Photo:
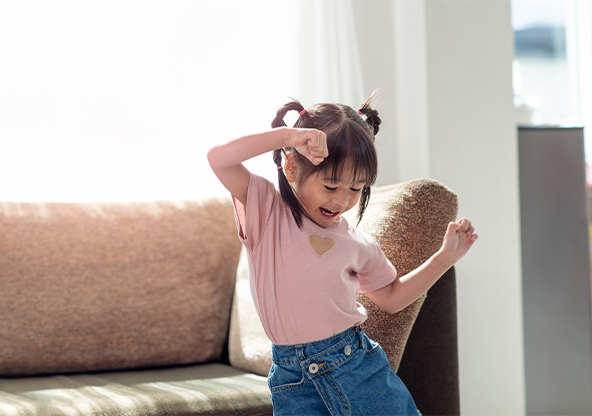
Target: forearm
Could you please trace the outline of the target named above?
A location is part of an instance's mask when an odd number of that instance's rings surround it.
[[[289,145],[290,129],[286,128],[278,128],[263,133],[241,137],[228,143],[210,149],[207,156],[211,167],[218,178],[229,191],[234,196],[245,205],[247,201],[247,194],[250,176],[248,171],[241,163],[245,161],[260,155]]]
[[[455,264],[440,252],[438,252],[416,269],[397,280],[385,288],[368,295],[380,308],[390,313],[395,313],[405,308],[426,293],[448,269]]]
[[[463,218],[456,222],[449,222],[443,244],[439,251],[418,268],[385,287],[376,291],[367,293],[368,297],[382,309],[390,313],[395,313],[405,308],[427,292],[440,277],[466,254],[474,242],[478,239],[478,235],[474,233],[474,229],[469,220]]]
[[[208,159],[212,168],[217,175],[217,170],[230,168],[252,158],[277,149],[289,146],[290,129],[285,127],[281,127],[272,130],[257,134],[245,136],[232,141],[225,144],[214,147],[208,152]]]

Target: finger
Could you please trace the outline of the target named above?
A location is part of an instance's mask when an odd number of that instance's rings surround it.
[[[327,144],[326,135],[323,131],[319,131],[320,135],[320,142],[322,145],[322,155],[325,157],[329,156],[328,155],[328,151]]]
[[[461,231],[465,231],[469,229],[471,227],[471,223],[468,219],[463,217],[458,222],[460,226],[459,230]]]
[[[312,156],[311,161],[314,165],[317,165],[323,161],[325,159],[322,157],[313,157]]]
[[[451,235],[456,234],[457,230],[460,228],[460,224],[454,222],[450,222],[448,225],[447,231],[446,233],[447,235]]]
[[[312,131],[307,134],[306,146],[310,149],[312,150],[318,148],[319,144],[318,136],[313,132],[315,131]]]
[[[312,155],[316,157],[326,157],[326,151],[324,151],[322,146],[315,146],[313,147],[309,147],[309,150]]]
[[[309,148],[317,154],[322,155],[324,150],[325,148],[326,150],[326,144],[321,135],[322,132],[321,132],[317,130],[313,130],[311,135],[308,141],[308,144]]]
[[[309,150],[309,155],[308,157],[314,165],[321,163],[325,158],[322,153],[317,152],[319,151],[314,151],[310,149]]]
[[[326,143],[326,139],[323,132],[316,130],[314,130],[307,144],[311,153],[315,156],[323,157],[323,158],[328,156],[327,148]]]

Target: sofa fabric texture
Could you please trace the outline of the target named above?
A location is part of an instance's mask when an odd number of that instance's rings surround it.
[[[397,269],[399,278],[418,267],[440,248],[448,223],[455,220],[457,212],[457,197],[455,193],[437,181],[422,179],[390,186],[377,188],[373,192],[365,214],[359,228],[375,238],[389,259]],[[229,357],[231,363],[234,367],[266,376],[271,366],[271,345],[258,319],[250,293],[248,279],[248,268],[246,257],[243,252],[238,269],[229,337]],[[424,301],[424,296],[405,309],[393,315],[383,312],[362,293],[358,299],[368,310],[369,318],[362,326],[368,336],[381,344],[387,355],[392,368],[397,371],[412,327]],[[355,209],[346,216],[350,223],[355,224]]]
[[[220,360],[227,335],[235,271],[241,244],[237,241],[232,207],[226,199],[209,199],[203,201],[83,204],[49,203],[0,203],[0,375],[25,375],[127,369]]]

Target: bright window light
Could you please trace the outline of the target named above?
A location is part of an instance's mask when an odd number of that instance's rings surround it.
[[[207,165],[206,152],[212,146],[243,134],[267,129],[278,107],[295,94],[297,77],[291,72],[296,33],[293,2],[278,2],[273,0],[237,1],[220,1],[158,2],[134,1],[81,2],[77,1],[1,2],[0,11],[0,200],[24,201],[118,201],[195,198],[226,193]],[[255,160],[250,168],[269,176],[273,162]]]

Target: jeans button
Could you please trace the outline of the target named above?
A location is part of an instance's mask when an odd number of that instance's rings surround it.
[[[315,363],[311,363],[309,366],[309,372],[313,374],[316,374],[318,372],[319,368],[319,366]]]
[[[352,346],[348,344],[348,345],[345,346],[344,351],[345,355],[348,356],[352,353],[351,352]]]

